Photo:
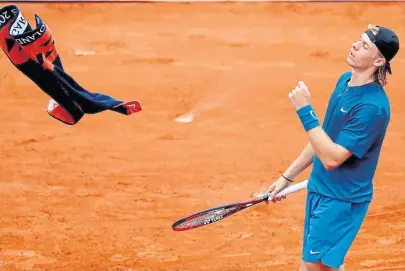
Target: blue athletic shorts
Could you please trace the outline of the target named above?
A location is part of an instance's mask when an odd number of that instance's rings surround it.
[[[302,260],[315,263],[321,260],[322,264],[336,269],[344,263],[344,259],[358,232],[362,224],[368,210],[369,202],[361,203],[354,203],[344,202],[314,193],[308,192],[307,197],[304,229],[303,250]]]

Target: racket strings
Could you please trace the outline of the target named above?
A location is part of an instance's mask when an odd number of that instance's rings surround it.
[[[223,218],[229,214],[234,212],[239,208],[235,206],[227,209],[223,209],[214,211],[197,216],[183,222],[176,226],[176,228],[181,229],[189,228],[193,228],[207,224],[211,223],[212,222],[217,221]]]

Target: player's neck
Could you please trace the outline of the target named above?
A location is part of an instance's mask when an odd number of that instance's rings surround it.
[[[374,81],[373,76],[373,71],[366,70],[360,71],[353,69],[350,81],[348,82],[349,86],[361,86],[370,83]]]

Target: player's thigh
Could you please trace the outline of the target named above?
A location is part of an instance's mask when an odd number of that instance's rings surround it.
[[[338,268],[342,263],[347,250],[347,243],[351,240],[351,236],[345,236],[351,233],[352,221],[353,220],[351,203],[340,201],[316,194],[312,194],[310,200],[306,202],[309,210],[306,214],[304,234],[303,251],[302,259],[309,264],[305,264],[309,270],[317,268],[309,263],[316,263],[321,262],[323,265]]]

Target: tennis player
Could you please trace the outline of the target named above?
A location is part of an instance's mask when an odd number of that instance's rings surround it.
[[[309,142],[299,156],[281,176],[267,190],[272,198],[280,191],[286,187],[304,170],[313,163],[308,183],[302,254],[300,271],[319,271],[344,270],[344,260],[363,222],[373,196],[373,179],[390,119],[390,103],[384,88],[387,83],[387,72],[391,74],[390,62],[399,51],[399,38],[391,29],[375,25],[369,25],[367,30],[351,46],[347,61],[352,70],[341,75],[330,98],[322,127],[311,104],[309,88],[301,81],[289,94],[289,98],[309,138]],[[277,198],[272,201],[282,200]]]

